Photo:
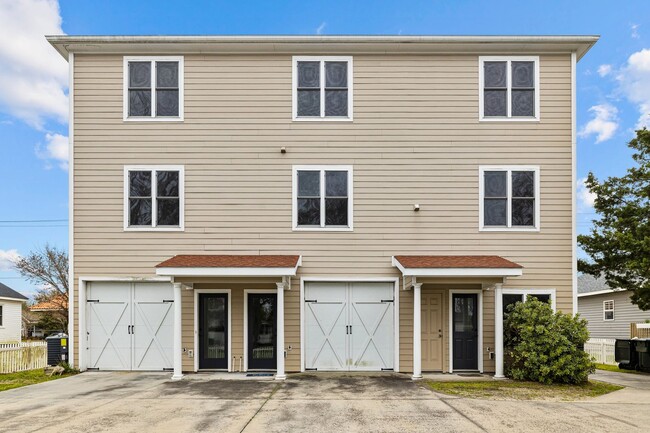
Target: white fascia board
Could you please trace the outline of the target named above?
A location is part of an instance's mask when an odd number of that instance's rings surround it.
[[[7,297],[0,297],[0,300],[5,301],[11,301],[20,303],[21,302],[26,302],[29,300],[27,299],[23,299]]]
[[[197,267],[164,267],[156,269],[156,274],[160,275],[176,277],[220,277],[237,276],[246,277],[250,276],[261,277],[290,276],[296,276],[298,266],[294,267],[280,267],[276,268],[264,267]]]
[[[607,290],[592,291],[594,292],[578,293],[577,296],[578,298],[592,296],[600,295],[604,294],[608,294],[625,291],[625,289],[605,289]]]

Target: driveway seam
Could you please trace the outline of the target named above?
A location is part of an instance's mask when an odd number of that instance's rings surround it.
[[[444,398],[440,398],[441,403],[442,402],[453,410],[464,418],[466,419],[483,431],[488,433],[488,430],[465,414],[446,401],[448,399]]]
[[[584,406],[579,404],[574,403],[570,403],[571,405],[588,411],[596,414],[602,417],[609,419],[626,424],[627,425],[632,426],[636,428],[640,427],[639,426],[635,424],[629,422],[606,414]]]
[[[244,431],[252,421],[259,413],[269,400],[272,399],[273,395],[276,393],[280,386],[279,382],[273,389],[269,395],[264,401],[254,414],[253,414],[240,431],[240,433],[243,433]]]

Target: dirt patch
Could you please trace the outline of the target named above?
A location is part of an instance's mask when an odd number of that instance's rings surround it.
[[[161,388],[161,395],[168,396],[175,396],[182,394],[194,397],[200,397],[233,400],[266,399],[276,386],[276,382],[256,381],[220,380],[187,380],[181,381],[165,382]]]

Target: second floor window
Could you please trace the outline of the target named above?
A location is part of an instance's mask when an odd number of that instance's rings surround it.
[[[537,57],[480,57],[480,120],[539,120],[539,61]]]
[[[294,57],[293,76],[293,120],[352,120],[352,57]]]
[[[293,229],[317,230],[322,229],[352,230],[352,168],[348,166],[332,166],[326,167],[302,166],[294,168],[294,178]]]
[[[183,230],[183,168],[175,166],[162,166],[158,167],[125,167],[125,230],[131,230],[145,229]]]
[[[178,57],[140,58],[125,57],[125,97],[124,120],[182,120],[183,116],[183,59]]]

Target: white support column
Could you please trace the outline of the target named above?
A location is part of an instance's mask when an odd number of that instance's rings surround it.
[[[182,370],[182,330],[181,326],[182,320],[182,287],[181,283],[173,283],[174,291],[174,316],[173,349],[174,349],[173,356],[173,368],[174,368],[172,380],[179,380],[183,377]]]
[[[504,378],[504,353],[503,330],[503,283],[497,283],[495,289],[495,372],[494,379],[500,379]]]
[[[414,293],[413,338],[413,372],[412,379],[417,380],[422,379],[421,361],[422,357],[421,352],[421,289],[422,283],[413,283]]]
[[[284,341],[284,296],[285,282],[280,283],[276,283],[277,287],[277,361],[277,367],[275,379],[278,380],[285,380],[286,378],[285,372]]]

